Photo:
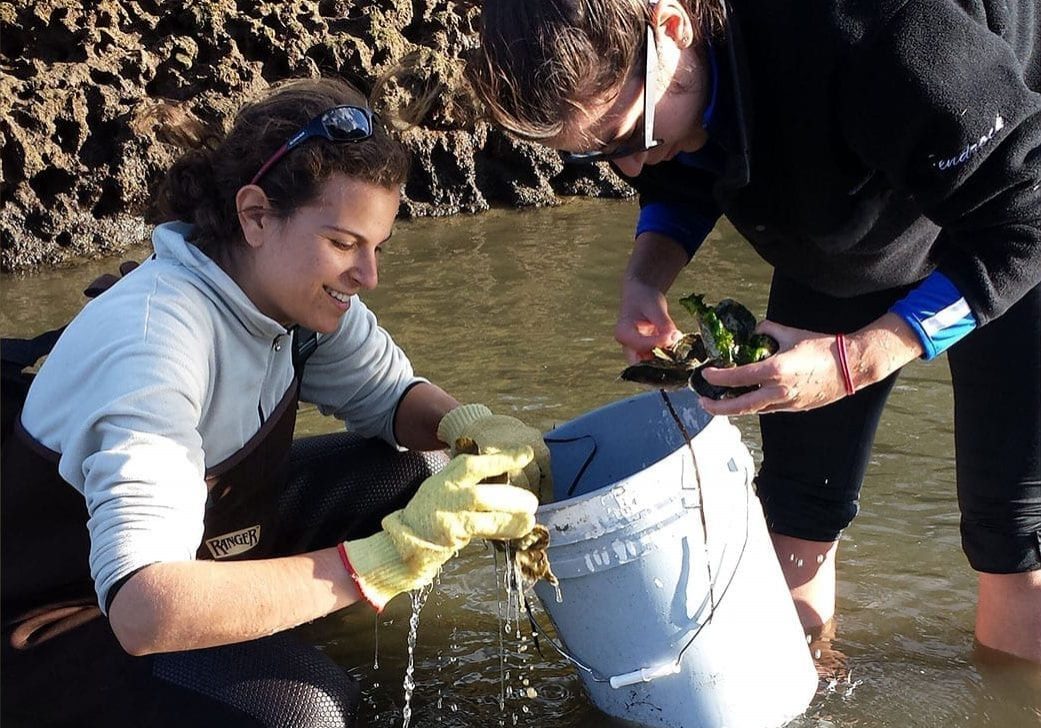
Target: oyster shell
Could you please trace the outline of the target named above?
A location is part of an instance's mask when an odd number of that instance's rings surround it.
[[[694,333],[685,335],[675,342],[670,347],[653,349],[651,358],[626,367],[619,376],[624,380],[657,387],[681,387],[686,385],[693,370],[708,358],[700,334]]]
[[[697,319],[699,332],[686,335],[668,349],[654,349],[652,358],[627,367],[621,374],[621,379],[659,387],[677,387],[686,385],[703,396],[713,399],[733,398],[752,391],[758,387],[720,387],[707,382],[700,371],[707,366],[725,368],[758,362],[776,353],[779,347],[778,342],[768,335],[754,332],[757,323],[754,315],[744,306],[733,299],[724,299],[714,306],[706,305],[703,294],[691,294],[680,299],[681,305]]]
[[[491,541],[496,549],[512,554],[521,578],[521,588],[525,590],[529,588],[542,578],[556,588],[560,583],[551,569],[547,551],[550,539],[550,532],[544,525],[536,523],[532,530],[526,535],[516,539]],[[471,454],[479,454],[480,450],[478,444],[470,438],[460,437],[454,443],[456,453]],[[506,475],[489,478],[481,482],[500,483],[508,483]]]

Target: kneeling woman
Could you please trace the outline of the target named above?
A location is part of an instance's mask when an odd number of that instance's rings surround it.
[[[318,651],[280,632],[364,599],[379,609],[394,595],[430,583],[442,564],[472,538],[514,538],[529,532],[538,500],[524,488],[479,483],[488,476],[512,472],[514,483],[536,485],[548,462],[538,431],[478,405],[463,405],[421,377],[356,294],[376,287],[379,249],[389,239],[408,165],[406,152],[376,122],[360,94],[340,81],[304,80],[285,85],[239,112],[232,129],[212,150],[190,152],[173,166],[161,187],[153,255],[84,309],[67,328],[33,383],[14,435],[3,451],[3,717],[40,725],[344,726],[354,723],[358,686]],[[298,398],[344,421],[351,433],[292,441]],[[446,466],[440,450],[464,433],[495,454],[455,457]]]

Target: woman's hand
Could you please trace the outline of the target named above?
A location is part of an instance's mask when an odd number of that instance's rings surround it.
[[[832,403],[847,395],[836,336],[789,327],[765,319],[756,330],[774,337],[779,343],[778,353],[760,362],[728,369],[708,368],[701,371],[707,381],[714,385],[732,387],[759,385],[759,389],[732,399],[714,400],[702,397],[699,403],[712,415],[735,415],[789,411],[806,411]],[[922,353],[922,348],[910,327],[894,314],[888,313],[846,338],[847,362],[852,385],[857,390],[883,379]]]
[[[451,456],[457,455],[456,442],[461,437],[474,441],[483,455],[518,447],[530,447],[535,456],[522,469],[509,473],[510,483],[538,494],[545,489],[552,490],[552,475],[549,450],[540,431],[511,416],[493,414],[489,408],[481,404],[467,404],[454,408],[443,417],[437,428],[437,437],[450,448]]]
[[[778,353],[760,362],[727,369],[708,367],[702,370],[705,380],[714,385],[730,387],[759,385],[759,389],[732,399],[714,400],[702,397],[701,404],[706,411],[714,415],[732,415],[784,411],[808,410],[828,404],[847,395],[839,362],[835,336],[788,327],[766,320],[757,327],[757,332],[767,334],[778,340],[779,348]]]
[[[628,363],[632,364],[646,358],[652,348],[669,346],[680,334],[669,314],[665,295],[654,287],[634,280],[628,280],[623,283],[619,315],[614,331],[615,338],[621,344]]]
[[[652,348],[669,346],[680,334],[669,314],[665,294],[687,262],[687,255],[675,241],[657,233],[645,232],[638,235],[622,280],[620,309],[614,332],[615,338],[621,344],[628,363],[632,364],[648,357]]]
[[[339,547],[345,565],[364,597],[380,611],[394,595],[422,587],[433,580],[444,563],[473,539],[509,540],[527,535],[534,526],[538,499],[530,491],[507,484],[485,482],[488,478],[522,470],[533,458],[532,449],[525,447],[486,455],[456,455],[443,470],[426,479],[405,507],[382,518],[382,530],[371,536],[346,542]]]

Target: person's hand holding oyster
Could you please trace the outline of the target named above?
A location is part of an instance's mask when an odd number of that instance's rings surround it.
[[[724,299],[714,306],[706,304],[702,295],[692,294],[680,299],[680,304],[697,319],[698,331],[682,335],[669,346],[652,349],[650,357],[629,366],[621,374],[622,379],[664,388],[689,387],[701,395],[701,406],[712,415],[731,415],[814,409],[847,395],[841,369],[841,357],[846,353],[836,351],[836,337],[784,326],[765,320],[757,324],[755,317],[745,306],[731,299]]]

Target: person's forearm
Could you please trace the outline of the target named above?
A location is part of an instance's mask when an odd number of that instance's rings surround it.
[[[677,242],[666,236],[651,232],[645,232],[636,237],[633,249],[624,273],[623,280],[632,280],[653,287],[662,292],[667,292],[680,272],[688,263],[687,254]]]
[[[395,419],[395,433],[398,443],[405,447],[416,450],[435,450],[444,448],[446,444],[437,439],[437,428],[444,415],[459,405],[457,401],[438,386],[428,383],[420,383],[410,389],[406,394],[398,406]]]
[[[126,651],[135,655],[186,650],[236,643],[269,635],[321,617],[362,599],[353,580],[345,569],[335,548],[329,548],[296,556],[254,561],[227,562],[199,561],[160,563],[147,566],[128,580],[116,595],[109,611],[109,619],[115,634]]]
[[[857,390],[884,379],[899,368],[922,355],[923,351],[921,344],[911,327],[899,316],[893,313],[887,313],[861,329],[846,336],[849,366],[854,385]]]

